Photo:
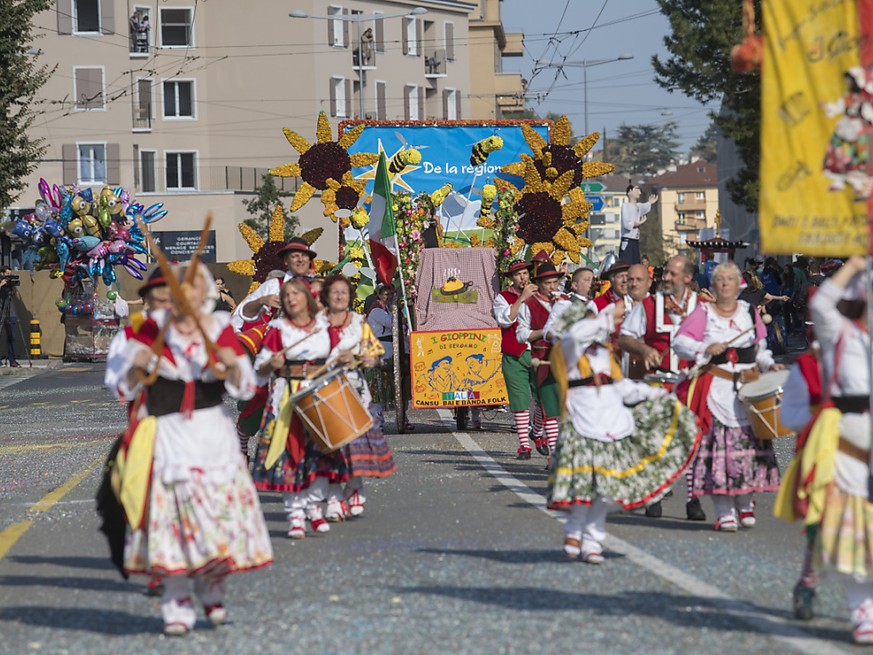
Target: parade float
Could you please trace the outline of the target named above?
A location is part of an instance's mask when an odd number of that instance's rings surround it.
[[[336,224],[337,262],[318,261],[317,273],[342,272],[356,284],[355,309],[362,312],[364,301],[381,283],[394,285],[399,293],[394,316],[392,372],[397,393],[397,430],[406,431],[406,406],[454,408],[459,428],[465,427],[469,408],[506,404],[506,391],[500,368],[500,331],[491,314],[494,297],[500,290],[500,274],[514,261],[546,258],[557,264],[578,265],[590,241],[585,237],[590,206],[581,187],[585,181],[613,171],[613,165],[586,160],[599,135],[595,132],[573,143],[568,117],[555,121],[343,121],[335,141],[325,113],[318,115],[315,143],[289,129],[284,130],[285,137],[299,155],[298,161],[272,168],[272,175],[301,178],[302,183],[289,209],[295,212],[319,193],[325,215]],[[280,227],[276,225],[276,240],[265,241],[241,229],[254,254],[252,259],[233,263],[230,270],[253,277],[255,285],[280,262],[267,263],[260,253],[280,244]]]

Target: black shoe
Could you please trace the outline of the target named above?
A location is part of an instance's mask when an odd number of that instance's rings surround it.
[[[706,521],[706,515],[697,497],[686,503],[686,519],[690,521]]]
[[[650,518],[662,518],[662,506],[661,501],[657,501],[645,507],[645,515]]]
[[[544,435],[543,437],[533,439],[536,449],[538,453],[544,456],[550,456],[550,448],[548,442],[548,437]]]
[[[531,460],[531,449],[525,449],[519,448],[516,459],[519,460]]]
[[[808,621],[814,619],[813,602],[816,592],[815,587],[804,586],[798,583],[794,588],[793,593],[793,605],[794,617],[799,620]]]

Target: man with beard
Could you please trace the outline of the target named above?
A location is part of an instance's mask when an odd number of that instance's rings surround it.
[[[685,256],[676,256],[669,260],[664,270],[662,287],[660,291],[643,299],[631,312],[621,327],[619,346],[626,352],[642,358],[646,370],[660,369],[677,373],[688,368],[691,363],[678,358],[671,347],[673,337],[684,319],[697,306],[698,298],[689,285],[695,273],[695,265]],[[688,485],[686,508],[687,520],[704,521],[706,518],[698,499],[690,497],[691,485],[690,476],[694,466],[686,468],[686,481]],[[647,516],[660,517],[660,502],[646,508]]]

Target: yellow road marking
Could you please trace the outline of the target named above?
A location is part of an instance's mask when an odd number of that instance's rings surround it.
[[[62,485],[47,494],[30,508],[29,512],[46,512],[87,477],[101,466],[104,460],[103,455],[95,460],[84,469],[75,474]],[[33,520],[26,520],[11,525],[0,531],[0,560],[2,560],[9,551],[30,528],[33,524]]]
[[[18,540],[32,525],[32,521],[26,520],[9,526],[0,532],[0,561],[4,558],[6,554]]]
[[[64,367],[65,368],[61,368],[62,372],[87,372],[93,370],[93,369],[81,367],[72,367],[68,368]]]
[[[12,455],[34,451],[55,449],[72,448],[80,446],[88,446],[100,443],[104,443],[113,437],[108,435],[105,439],[98,439],[74,442],[61,442],[45,444],[37,444],[0,446],[0,456],[7,455]]]

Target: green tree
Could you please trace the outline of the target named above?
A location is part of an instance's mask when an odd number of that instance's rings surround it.
[[[678,148],[679,143],[676,134],[677,123],[669,122],[662,126],[652,125],[620,126],[617,136],[609,139],[607,161],[616,165],[616,174],[629,175],[652,175],[673,163],[679,155]]]
[[[265,241],[269,241],[269,234],[273,211],[281,201],[283,209],[287,203],[282,202],[282,198],[290,198],[292,193],[279,190],[272,175],[263,175],[261,185],[256,188],[256,197],[250,200],[242,200],[247,212],[253,217],[243,221],[256,231]],[[284,238],[286,242],[295,235],[300,225],[299,219],[284,209],[285,216],[285,231]]]
[[[671,91],[679,91],[704,103],[721,99],[723,111],[711,115],[715,126],[721,134],[735,142],[744,165],[728,182],[727,189],[734,202],[744,206],[750,211],[757,211],[759,184],[758,175],[760,148],[760,74],[757,70],[750,73],[738,73],[731,68],[730,50],[742,40],[742,2],[701,2],[697,0],[657,0],[660,9],[670,22],[673,33],[663,39],[671,56],[664,60],[655,55],[652,59],[657,83]],[[760,20],[761,0],[755,0],[756,20]]]
[[[665,262],[664,241],[662,233],[662,224],[660,208],[660,204],[655,204],[648,215],[648,220],[640,227],[640,251],[641,255],[646,255],[652,265],[661,265]]]
[[[690,154],[691,158],[696,157],[710,163],[716,163],[717,159],[717,148],[718,130],[713,122],[708,127],[691,149]]]
[[[37,168],[46,148],[43,140],[30,136],[29,131],[38,113],[34,102],[36,94],[55,69],[37,64],[37,56],[28,52],[34,37],[34,17],[52,7],[54,3],[50,0],[3,0],[0,5],[0,111],[5,117],[0,123],[0,211],[10,206],[22,192],[25,178]]]

